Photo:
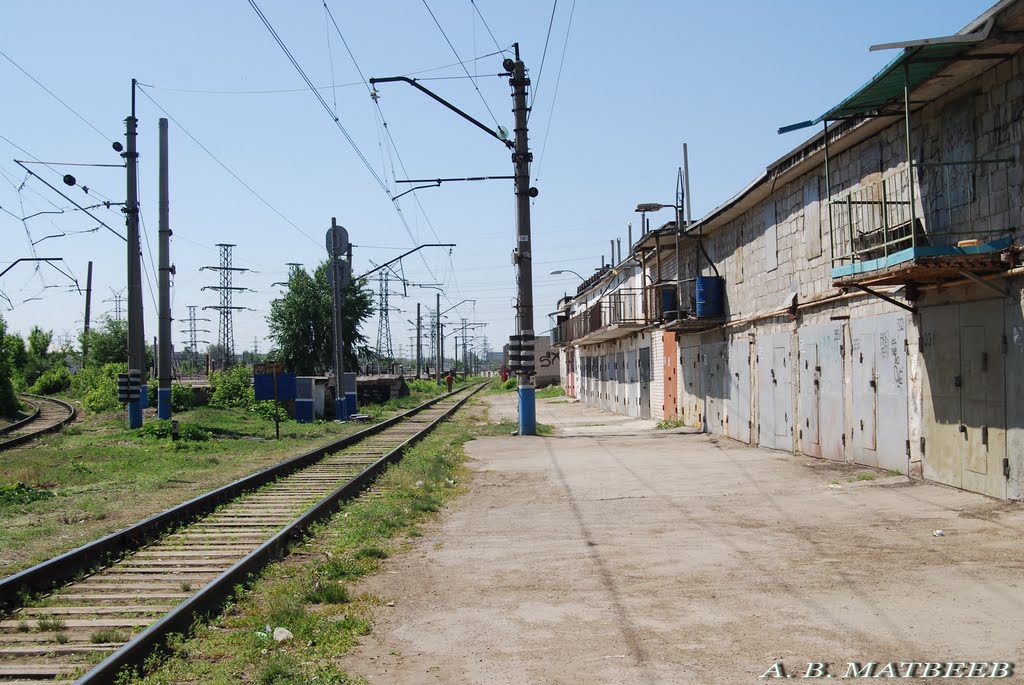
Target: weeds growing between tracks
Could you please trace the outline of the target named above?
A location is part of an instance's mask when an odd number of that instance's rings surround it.
[[[467,472],[463,466],[463,444],[480,433],[478,420],[465,410],[409,451],[379,479],[371,492],[343,506],[331,520],[315,529],[305,542],[297,544],[288,558],[267,568],[248,590],[241,592],[221,616],[198,628],[193,637],[176,641],[169,656],[147,674],[124,677],[122,682],[134,685],[161,685],[180,682],[200,682],[213,685],[244,682],[283,685],[294,683],[338,684],[363,682],[342,671],[337,658],[353,648],[372,628],[373,608],[383,601],[378,597],[350,592],[350,583],[379,569],[385,559],[419,536],[417,527],[459,492]],[[273,634],[276,628],[286,628],[294,637],[276,642]]]

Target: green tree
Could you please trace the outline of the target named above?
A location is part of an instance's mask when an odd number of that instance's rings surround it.
[[[0,416],[15,416],[20,406],[15,394],[12,383],[13,369],[13,363],[12,354],[7,343],[6,324],[0,315],[0,344],[0,365]]]
[[[286,364],[287,368],[301,375],[315,375],[324,373],[333,366],[332,342],[333,334],[331,290],[327,276],[326,261],[312,275],[303,269],[295,269],[289,279],[288,288],[282,297],[273,301],[267,321],[270,329],[270,337],[275,343],[275,352]],[[352,281],[344,291],[343,316],[343,329],[346,368],[355,369],[357,361],[356,348],[367,340],[359,331],[361,324],[374,314],[373,293],[363,281]]]
[[[126,361],[127,355],[128,326],[126,321],[105,317],[99,325],[90,329],[88,333],[88,357],[85,365],[94,366],[99,366],[110,363],[121,363]]]

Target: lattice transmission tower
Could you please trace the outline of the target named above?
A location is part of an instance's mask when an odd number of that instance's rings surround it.
[[[231,285],[234,272],[243,272],[251,270],[232,266],[232,248],[237,245],[231,244],[216,244],[220,249],[220,266],[203,266],[200,270],[218,271],[220,275],[220,284],[216,286],[204,286],[201,290],[217,290],[220,294],[220,304],[215,306],[205,306],[203,310],[210,309],[219,311],[218,342],[218,368],[223,369],[228,368],[234,364],[235,353],[233,325],[233,315],[235,311],[243,310],[246,308],[233,305],[233,295],[235,291],[244,291],[248,289]]]
[[[390,324],[390,318],[388,273],[384,272],[379,281],[379,288],[378,311],[379,315],[376,348],[376,355],[382,366],[388,366],[394,361],[394,356]]]
[[[197,317],[196,312],[197,306],[187,306],[188,311],[188,315],[186,319],[186,328],[180,331],[188,336],[188,350],[190,359],[194,367],[199,368],[199,360],[198,345],[201,343],[209,345],[209,341],[203,340],[198,337],[200,333],[210,333],[209,329],[198,328],[198,322],[209,322],[211,319]]]

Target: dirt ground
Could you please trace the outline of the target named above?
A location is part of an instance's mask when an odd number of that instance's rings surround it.
[[[1024,507],[878,472],[876,481],[850,481],[860,468],[741,445],[726,439],[678,431],[653,431],[652,425],[561,400],[539,402],[538,419],[559,429],[555,437],[487,438],[467,444],[475,477],[469,491],[444,513],[408,553],[394,557],[359,589],[378,594],[395,605],[382,607],[373,633],[342,663],[374,684],[467,683],[755,683],[778,659],[799,678],[810,662],[828,662],[835,677],[842,677],[851,662],[928,661],[1018,661],[1024,646],[1021,547]],[[488,397],[491,420],[515,414],[514,395]]]

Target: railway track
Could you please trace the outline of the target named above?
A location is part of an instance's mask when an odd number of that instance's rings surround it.
[[[30,405],[34,409],[29,416],[0,430],[0,451],[26,443],[45,433],[58,430],[71,421],[75,415],[75,408],[69,403],[52,398],[24,393],[18,393],[18,397],[22,402]]]
[[[72,683],[94,685],[113,682],[122,668],[139,665],[173,633],[187,633],[198,616],[218,609],[237,586],[269,562],[283,555],[290,541],[302,534],[311,524],[330,516],[340,503],[366,489],[389,464],[399,459],[403,449],[429,432],[483,386],[448,395],[316,451],[200,497],[118,533],[0,581],[0,602],[10,609],[0,619],[0,684]],[[39,600],[18,607],[17,596],[59,587]],[[81,570],[114,553],[120,558],[84,575]],[[146,545],[143,539],[164,533]],[[264,481],[260,489],[245,488]],[[190,517],[189,525],[175,524]]]

